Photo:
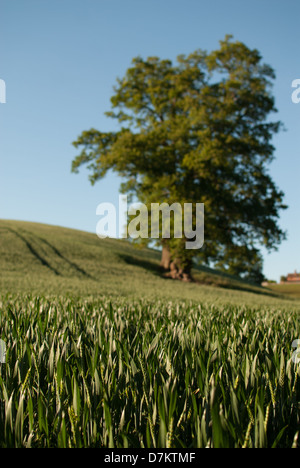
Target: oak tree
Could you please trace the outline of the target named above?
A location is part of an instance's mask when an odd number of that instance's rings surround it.
[[[283,202],[284,194],[276,186],[269,173],[269,165],[274,157],[274,147],[271,141],[274,134],[278,133],[282,125],[280,121],[272,121],[269,116],[276,111],[272,88],[275,74],[272,68],[264,63],[258,50],[251,48],[227,35],[220,43],[219,48],[209,53],[199,49],[188,55],[178,55],[176,63],[156,57],[134,58],[124,77],[117,81],[111,101],[112,109],[105,114],[118,122],[118,131],[104,132],[94,129],[84,131],[73,144],[82,151],[73,161],[71,169],[75,172],[83,165],[87,165],[92,183],[102,179],[110,169],[117,172],[125,181],[121,186],[121,193],[130,194],[148,206],[152,203],[194,203],[201,202],[205,204],[205,244],[200,250],[186,250],[185,239],[158,239],[162,249],[162,265],[172,276],[189,280],[193,258],[208,264],[214,264],[225,271],[259,282],[262,278],[262,260],[260,249],[263,244],[268,251],[275,249],[286,236],[278,224],[280,210],[286,208]]]

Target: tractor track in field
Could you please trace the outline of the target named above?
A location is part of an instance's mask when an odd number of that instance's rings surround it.
[[[76,271],[76,273],[90,279],[94,279],[84,270],[75,263],[67,258],[53,245],[49,241],[30,232],[26,231],[22,231],[22,234],[9,227],[5,227],[6,230],[12,233],[23,242],[31,253],[42,265],[46,267],[51,271],[57,276],[65,276],[57,268],[53,267],[45,257],[39,252],[37,250],[33,244],[33,240],[38,244],[44,244],[51,252],[56,258],[66,266],[71,268]]]
[[[78,265],[67,258],[54,246],[48,241],[47,240],[37,236],[34,236],[50,248],[54,253],[56,255],[62,260],[74,269],[79,273],[85,276],[90,279],[92,279],[91,275],[88,274],[85,270],[78,266]]]
[[[22,241],[26,246],[29,250],[42,265],[45,266],[52,271],[55,275],[60,276],[60,274],[55,268],[51,266],[47,260],[39,254],[30,242],[22,235],[14,230],[10,228],[7,228],[8,231],[12,233]]]

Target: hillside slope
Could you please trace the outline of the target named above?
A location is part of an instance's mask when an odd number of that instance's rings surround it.
[[[82,296],[95,295],[129,296],[159,298],[199,300],[209,298],[215,300],[242,301],[250,301],[259,294],[264,296],[260,298],[260,303],[265,297],[265,301],[276,300],[266,295],[269,291],[254,286],[206,268],[194,270],[195,279],[201,284],[188,284],[163,278],[159,267],[160,253],[152,249],[138,249],[125,240],[105,239],[100,240],[95,234],[59,227],[19,221],[0,220],[0,293],[30,292],[41,294],[77,294]],[[223,286],[218,288],[207,285]]]
[[[284,295],[291,297],[291,298],[300,299],[300,284],[272,284],[272,283],[268,286],[268,290],[269,289],[277,294]]]

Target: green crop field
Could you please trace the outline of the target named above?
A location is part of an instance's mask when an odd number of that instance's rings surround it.
[[[300,284],[270,284],[269,288],[273,291],[278,294],[289,296],[291,298],[300,299]]]
[[[252,447],[300,447],[300,369],[292,343],[300,337],[300,301],[294,296],[288,296],[286,291],[273,291],[255,286],[205,268],[193,270],[196,282],[187,284],[163,278],[159,268],[159,252],[149,249],[138,250],[126,241],[99,240],[95,235],[57,227],[10,221],[0,221],[0,337],[6,347],[5,363],[0,364],[0,447],[86,447],[141,448]]]

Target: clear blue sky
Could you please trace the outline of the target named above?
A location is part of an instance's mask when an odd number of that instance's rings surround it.
[[[0,0],[0,79],[5,80],[7,88],[7,103],[0,105],[0,218],[33,221],[58,225],[95,232],[97,223],[96,206],[103,201],[117,203],[120,180],[112,174],[91,188],[84,170],[77,176],[70,172],[71,161],[77,153],[71,144],[83,130],[93,127],[106,131],[115,129],[114,122],[103,115],[110,107],[110,99],[117,76],[123,76],[133,57],[140,55],[174,59],[181,53],[189,53],[199,48],[209,51],[217,47],[226,34],[231,34],[251,48],[258,48],[266,62],[274,68],[277,76],[273,92],[279,113],[274,117],[283,121],[287,131],[276,136],[273,142],[276,148],[275,159],[270,168],[270,172],[278,187],[284,191],[289,209],[282,214],[280,224],[288,233],[288,240],[281,245],[278,251],[269,255],[264,254],[265,262],[264,272],[267,277],[278,280],[281,274],[300,269],[300,252],[299,181],[300,105],[291,103],[292,81],[300,77],[299,47],[300,39],[300,0],[179,0]]]

